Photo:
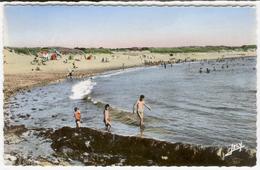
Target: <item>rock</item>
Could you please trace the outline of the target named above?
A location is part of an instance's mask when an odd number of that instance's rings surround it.
[[[87,159],[86,157],[83,161],[84,164],[88,165],[89,161],[88,157]]]
[[[53,115],[50,117],[55,118],[59,115]]]
[[[224,160],[224,157],[225,153],[223,152],[223,148],[219,148],[216,154],[223,160]]]
[[[10,165],[14,165],[17,159],[16,157],[9,154],[4,154],[4,156],[5,164]]]
[[[142,138],[135,136],[123,136],[104,132],[83,127],[79,129],[67,127],[63,127],[63,128],[56,130],[50,137],[52,141],[51,148],[58,153],[66,147],[71,149],[65,150],[73,153],[66,155],[73,160],[78,160],[82,162],[86,165],[122,165],[139,166],[143,165],[170,166],[224,166],[252,166],[256,164],[256,156],[246,152],[245,150],[233,155],[227,161],[222,160],[219,155],[222,155],[222,150],[216,147],[203,147],[191,144],[177,143],[173,143],[146,138]],[[123,162],[119,159],[126,159]],[[244,160],[240,160],[242,156]]]
[[[85,144],[88,149],[90,146],[90,141],[86,141]]]
[[[59,165],[66,166],[71,166],[71,164],[70,163],[63,160],[60,160]],[[73,161],[71,160],[70,158],[71,162]]]
[[[60,152],[67,153],[73,153],[73,149],[70,148],[66,146],[62,146],[60,149]]]
[[[51,162],[52,163],[56,165],[57,165],[61,162],[56,158],[54,158],[50,160]]]
[[[6,128],[5,127],[6,133],[13,133],[17,135],[20,135],[28,130],[29,129],[25,128],[25,125],[12,125],[10,126]]]
[[[148,160],[147,163],[149,166],[153,165],[153,161],[152,160]]]
[[[89,156],[89,153],[85,152],[84,151],[83,156],[87,156],[85,157]]]
[[[35,160],[34,160],[30,157],[26,158],[20,155],[17,155],[17,159],[15,163],[15,165],[36,165],[37,161],[36,163]]]
[[[22,115],[24,114],[19,114],[16,116],[20,119],[25,119],[26,120],[30,118],[30,114]]]
[[[36,160],[34,160],[32,161],[34,165],[41,165],[41,162]]]
[[[168,157],[166,156],[161,156],[161,159],[164,160],[168,160]]]
[[[68,161],[70,162],[74,161],[72,159],[68,158]]]

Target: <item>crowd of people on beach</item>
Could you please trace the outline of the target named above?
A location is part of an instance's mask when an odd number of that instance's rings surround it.
[[[151,111],[151,107],[145,103],[145,97],[144,95],[140,95],[139,99],[137,100],[133,106],[133,114],[137,114],[137,115],[139,119],[139,123],[140,129],[143,129],[144,127],[144,111],[145,107]],[[111,130],[112,125],[111,122],[111,118],[110,114],[111,106],[108,104],[106,104],[104,108],[103,115],[103,120],[105,127],[106,131],[110,132]],[[76,128],[80,128],[81,126],[81,113],[78,107],[75,107],[74,110],[74,115],[76,126]]]

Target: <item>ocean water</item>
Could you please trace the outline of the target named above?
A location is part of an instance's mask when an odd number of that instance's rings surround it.
[[[166,69],[160,66],[134,68],[118,71],[113,71],[98,75],[92,78],[82,79],[67,80],[61,83],[52,84],[47,86],[35,88],[30,91],[17,94],[15,97],[11,98],[9,110],[4,110],[14,116],[12,119],[14,124],[24,124],[30,128],[36,127],[55,128],[59,128],[65,126],[75,126],[73,115],[73,108],[76,106],[80,108],[82,115],[82,126],[90,127],[95,129],[104,130],[103,117],[103,108],[106,103],[110,104],[113,108],[111,112],[112,122],[112,132],[123,135],[138,136],[157,139],[172,142],[178,142],[212,146],[226,146],[237,143],[242,141],[247,148],[256,148],[256,142],[256,57],[247,57],[249,58],[231,59],[227,59],[223,62],[210,61],[208,62],[184,63],[171,65],[167,65]],[[145,110],[144,117],[145,129],[140,131],[137,115],[132,113],[133,105],[141,94],[145,95],[146,102],[153,110]],[[24,119],[18,116],[30,114],[30,118]],[[206,73],[206,68],[211,69],[210,73]],[[202,73],[198,73],[200,68],[202,68]]]

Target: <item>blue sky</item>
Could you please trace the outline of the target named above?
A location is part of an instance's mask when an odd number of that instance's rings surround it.
[[[189,7],[125,7],[83,6],[5,6],[4,31],[4,45],[21,47],[50,46],[79,47],[106,47],[110,48],[125,47],[140,47],[144,46],[151,47],[167,47],[197,45],[233,45],[256,44],[256,8],[251,8]]]

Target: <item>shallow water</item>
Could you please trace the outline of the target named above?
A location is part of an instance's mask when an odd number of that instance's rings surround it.
[[[99,129],[104,129],[102,113],[104,104],[108,103],[114,108],[111,113],[112,119],[112,132],[117,134],[138,136],[141,135],[138,126],[138,121],[137,116],[132,114],[132,108],[134,103],[140,94],[146,95],[146,103],[152,107],[152,111],[145,110],[145,129],[142,136],[173,142],[179,142],[203,145],[230,145],[241,141],[249,148],[256,148],[256,69],[256,57],[250,57],[248,58],[232,60],[228,59],[220,63],[214,61],[199,63],[192,63],[176,64],[172,66],[168,65],[166,70],[160,66],[129,69],[122,71],[114,71],[95,76],[91,79],[81,79],[67,80],[63,82],[33,89],[29,92],[20,93],[11,99],[9,112],[14,116],[15,124],[24,124],[30,128],[36,127],[55,128],[59,128],[65,126],[75,126],[73,115],[73,108],[76,106],[80,108],[82,114],[83,126]],[[18,117],[22,115],[30,114],[32,116],[26,120]],[[204,73],[207,67],[211,69],[210,74]],[[199,67],[203,67],[203,73],[199,73]],[[215,65],[216,71],[212,70]]]

